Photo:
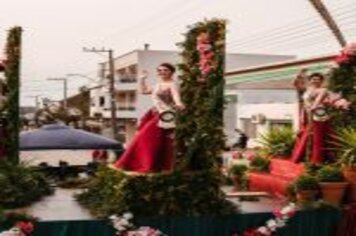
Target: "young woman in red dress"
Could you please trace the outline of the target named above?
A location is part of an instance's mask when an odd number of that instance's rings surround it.
[[[173,169],[174,150],[173,143],[174,121],[170,121],[164,120],[163,116],[167,114],[174,116],[174,111],[184,109],[184,106],[181,101],[179,91],[173,78],[175,71],[175,67],[168,63],[163,63],[156,69],[160,80],[153,89],[146,84],[147,72],[144,72],[140,82],[140,92],[144,94],[151,94],[154,106],[143,116],[137,132],[133,140],[128,146],[126,150],[115,164],[116,168],[124,170],[144,173],[164,171],[169,171]]]
[[[333,131],[329,123],[330,118],[326,109],[330,106],[339,109],[348,109],[349,103],[339,95],[331,92],[322,86],[325,79],[324,75],[320,73],[313,73],[308,78],[308,84],[306,87],[304,79],[306,70],[302,70],[295,81],[295,85],[301,97],[300,120],[300,129],[292,155],[292,161],[297,162],[303,161],[305,155],[311,163],[316,164],[332,159],[332,153],[330,153],[330,142],[332,137]]]

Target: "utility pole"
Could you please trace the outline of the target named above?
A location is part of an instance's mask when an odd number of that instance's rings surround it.
[[[68,87],[67,82],[68,84],[67,79],[68,78],[49,78],[46,80],[57,81],[63,81],[63,108],[66,109],[67,109],[67,93]]]
[[[30,98],[35,98],[35,102],[36,112],[39,108],[39,97],[41,97],[41,95],[37,95],[33,96],[26,96]]]
[[[115,71],[114,64],[113,51],[114,50],[110,49],[101,48],[103,49],[90,48],[92,49],[83,48],[84,53],[85,52],[100,53],[108,53],[108,60],[109,70],[110,72],[108,77],[110,81],[109,88],[110,92],[111,112],[111,119],[112,135],[115,140],[116,138],[118,133],[118,129],[117,125],[116,116],[117,109],[116,109],[115,88]]]
[[[309,1],[313,6],[325,22],[329,29],[330,29],[337,40],[341,47],[343,47],[346,45],[346,41],[344,36],[341,31],[336,22],[331,15],[324,3],[320,0],[309,0]]]

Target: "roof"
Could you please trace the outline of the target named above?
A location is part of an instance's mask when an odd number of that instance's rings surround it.
[[[259,81],[245,82],[230,84],[226,86],[227,91],[228,90],[243,89],[269,89],[273,90],[286,89],[295,89],[292,82],[293,78],[285,78],[283,79],[275,80],[263,81]]]
[[[295,77],[295,76],[301,68],[307,68],[311,72],[320,72],[325,73],[330,70],[330,65],[335,57],[335,55],[326,55],[328,56],[314,57],[315,58],[301,59],[288,61],[269,64],[254,67],[246,68],[239,70],[228,72],[225,74],[226,78],[226,84],[230,87],[232,87],[228,85],[235,85],[239,82],[241,88],[244,87],[241,83],[245,84],[250,83],[255,83],[254,88],[268,87],[273,85],[278,87],[289,88],[290,86],[283,87],[282,85],[286,85],[287,81],[280,84],[281,81],[290,80]],[[259,86],[255,86],[258,81]],[[250,87],[253,85],[247,85]]]

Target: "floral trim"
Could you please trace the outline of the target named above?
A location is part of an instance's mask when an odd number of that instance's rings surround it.
[[[134,225],[131,221],[133,218],[133,214],[131,213],[126,213],[121,216],[118,216],[114,215],[110,217],[110,219],[112,223],[114,228],[117,230],[116,233],[117,236],[167,236],[158,230],[150,227],[145,226],[137,228]]]
[[[203,32],[198,35],[197,39],[197,50],[199,54],[199,68],[201,75],[201,76],[198,80],[201,82],[205,82],[208,75],[212,70],[213,68],[212,64],[213,64],[214,53],[212,49],[212,45],[210,41],[210,37],[208,33],[207,32]]]
[[[26,221],[19,221],[13,227],[8,230],[4,231],[0,233],[0,236],[27,236],[31,235],[34,230],[34,225],[32,222]]]
[[[21,214],[13,212],[9,212],[5,213],[4,212],[0,212],[0,219],[1,227],[8,228],[10,229],[2,232],[0,232],[0,236],[29,236],[33,233],[34,229],[35,222],[38,221],[38,218],[25,214]]]
[[[277,229],[282,228],[286,226],[288,221],[295,215],[297,210],[297,206],[293,203],[287,203],[289,204],[280,209],[273,211],[275,218],[266,221],[266,224],[257,228],[250,229],[243,232],[240,236],[269,236],[273,235],[276,231]],[[235,233],[231,235],[234,236],[239,236],[237,235],[239,234]]]

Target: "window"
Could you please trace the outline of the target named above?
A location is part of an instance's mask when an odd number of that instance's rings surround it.
[[[100,96],[99,99],[99,106],[102,107],[105,105],[105,97],[104,96]]]
[[[286,127],[287,128],[291,128],[292,126],[292,121],[290,120],[271,120],[269,121],[270,125],[270,129],[282,128]]]

